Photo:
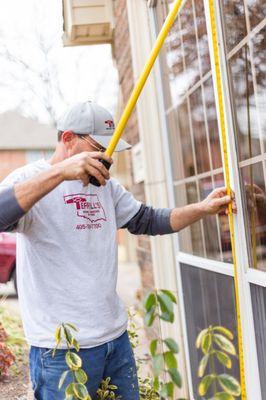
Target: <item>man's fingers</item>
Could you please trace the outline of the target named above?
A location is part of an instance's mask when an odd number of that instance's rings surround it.
[[[95,168],[102,174],[105,179],[109,179],[110,178],[110,174],[106,167],[103,164],[103,163],[95,159],[91,159],[90,164],[91,165]],[[89,169],[89,166],[88,167]]]
[[[97,169],[92,166],[90,166],[87,170],[89,175],[92,176],[93,176],[98,180],[100,184],[104,186],[106,185],[106,181],[102,174],[100,173],[98,169]]]
[[[226,195],[226,196],[218,198],[213,201],[215,201],[215,205],[219,207],[225,206],[229,204],[232,200],[231,200],[230,196]]]
[[[93,152],[91,153],[90,153],[92,157],[98,159],[102,159],[106,161],[110,164],[113,164],[113,162],[112,158],[105,154],[106,153],[100,152]]]
[[[90,179],[89,175],[87,173],[83,173],[80,177],[80,179],[83,183],[84,186],[88,186]]]

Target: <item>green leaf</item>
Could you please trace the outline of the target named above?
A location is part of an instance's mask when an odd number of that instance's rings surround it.
[[[228,339],[233,340],[234,338],[234,336],[232,332],[226,328],[222,326],[214,326],[213,329],[215,331],[217,331],[228,337]]]
[[[171,351],[168,351],[163,354],[164,355],[164,359],[166,364],[169,369],[176,369],[177,367],[177,361],[174,355]]]
[[[236,355],[236,351],[234,346],[227,338],[220,334],[215,334],[213,335],[215,343],[224,351],[230,354],[235,355]]]
[[[207,354],[201,359],[198,369],[198,377],[202,378],[205,372],[206,367],[209,359],[209,354]]]
[[[65,338],[69,345],[71,345],[73,337],[71,331],[70,332],[69,328],[65,327],[65,325],[63,325],[64,334]]]
[[[171,301],[177,304],[177,302],[176,298],[172,292],[168,290],[162,289],[159,291],[162,292],[169,297]]]
[[[88,378],[86,373],[83,369],[79,369],[74,372],[76,378],[78,382],[78,383],[85,384],[87,382]]]
[[[176,353],[176,355],[179,351],[179,347],[175,340],[171,338],[168,338],[164,340],[164,342],[169,349],[170,350],[174,353]]]
[[[156,376],[160,374],[161,370],[163,369],[164,361],[163,356],[160,354],[158,354],[153,357],[153,363],[154,371]]]
[[[200,396],[205,396],[210,386],[216,378],[216,375],[212,374],[208,375],[206,375],[201,381],[198,388],[198,392]]]
[[[201,344],[201,348],[204,354],[206,355],[209,351],[211,347],[212,343],[212,334],[208,333],[203,337]]]
[[[61,326],[58,326],[55,333],[56,344],[58,345],[60,343],[61,339]]]
[[[148,311],[152,308],[152,307],[156,305],[156,297],[154,292],[149,292],[151,293],[148,293],[144,302],[144,306],[147,312]]]
[[[217,392],[213,398],[213,400],[235,400],[235,397],[225,392],[219,392],[218,394]]]
[[[196,341],[196,348],[200,348],[202,341],[203,338],[208,331],[208,329],[203,329],[198,335]]]
[[[63,385],[67,375],[69,372],[69,370],[67,370],[62,373],[59,383],[58,388],[58,389],[62,389],[61,388]]]
[[[159,389],[159,379],[157,375],[154,379],[153,383],[153,387],[155,391],[158,391]]]
[[[77,340],[73,337],[72,338],[71,346],[73,346],[78,353],[79,350],[79,344]]]
[[[239,382],[233,377],[227,374],[222,374],[218,376],[218,380],[221,386],[225,392],[234,396],[240,396],[241,392],[241,390]]]
[[[168,322],[173,323],[174,321],[174,313],[171,313],[165,312],[159,315],[160,320],[161,319]]]
[[[66,357],[65,357],[67,365],[68,365],[71,370],[78,370],[82,365],[82,361],[80,357],[76,354],[72,352],[68,351],[66,354]]]
[[[74,395],[74,383],[72,383],[74,382],[70,383],[67,387],[65,391],[66,396],[69,396]]]
[[[63,324],[69,327],[75,331],[76,332],[78,332],[78,330],[73,324],[69,323],[67,323]]]
[[[176,368],[172,368],[168,370],[168,372],[171,378],[175,385],[179,387],[180,389],[182,386],[182,380],[181,376],[179,372]]]
[[[229,356],[225,353],[220,351],[216,351],[215,353],[217,357],[221,364],[225,366],[226,368],[231,369],[232,365],[232,362]]]
[[[152,356],[155,356],[156,351],[158,342],[158,339],[154,339],[156,340],[152,340],[150,344],[150,352]]]
[[[158,294],[157,296],[160,306],[162,313],[166,313],[171,314],[173,313],[173,304],[172,302],[167,295],[163,294]]]
[[[172,398],[174,391],[174,384],[171,382],[170,382],[163,384],[163,385],[160,391],[160,396],[164,397],[165,398],[170,398],[168,397]]]
[[[89,394],[86,387],[83,384],[79,383],[75,383],[74,386],[74,393],[77,398],[81,400],[87,400],[89,395]]]
[[[155,312],[156,308],[154,305],[145,315],[144,317],[144,321],[145,325],[149,327],[150,326],[153,324],[156,314]]]

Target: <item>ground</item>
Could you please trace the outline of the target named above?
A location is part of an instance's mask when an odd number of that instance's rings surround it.
[[[13,374],[1,381],[0,382],[0,400],[31,400],[33,399],[29,382],[29,378],[27,360],[25,364],[21,360],[17,365],[18,375]],[[118,282],[118,292],[127,307],[132,306],[139,307],[139,302],[137,299],[137,294],[141,287],[140,275],[138,266],[134,263],[120,263],[119,267]],[[0,286],[0,295],[9,295],[5,302],[5,306],[12,315],[19,315],[18,301],[14,295],[14,290],[12,284]],[[141,327],[139,331],[141,345],[137,348],[137,357],[143,357],[147,353],[148,345],[142,326],[142,320],[140,316],[137,316],[137,324]],[[28,359],[28,354],[25,354],[24,361]]]

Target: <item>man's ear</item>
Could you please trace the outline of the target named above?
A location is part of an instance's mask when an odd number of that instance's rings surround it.
[[[71,143],[75,137],[75,134],[70,130],[66,130],[68,131],[64,131],[62,135],[62,140],[61,138],[62,142],[66,145],[70,145],[69,144],[71,145]]]

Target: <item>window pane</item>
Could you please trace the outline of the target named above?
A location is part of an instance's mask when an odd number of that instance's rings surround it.
[[[231,59],[229,64],[231,72],[233,91],[233,98],[235,107],[237,136],[240,160],[248,159],[261,154],[259,135],[258,117],[255,98],[254,89],[251,71],[250,56],[246,45],[244,46]]]
[[[204,5],[203,0],[196,0],[194,2],[196,17],[197,32],[198,38],[198,42],[200,57],[202,75],[204,75],[209,71],[211,67],[210,62],[209,49],[207,33],[206,22],[204,11]]]
[[[183,46],[186,71],[184,78],[187,83],[187,90],[191,87],[198,81],[200,76],[199,69],[199,65],[196,39],[195,28],[193,13],[192,1],[188,0],[185,4],[180,14],[181,27],[182,31]]]
[[[194,91],[190,97],[190,102],[192,125],[193,130],[194,144],[196,157],[197,173],[205,172],[210,170],[210,165],[208,147],[205,122],[201,86],[195,91]]]
[[[265,0],[246,0],[248,8],[249,13],[250,25],[251,23],[251,28],[253,28],[261,22],[266,16],[266,4]]]
[[[257,351],[259,367],[260,380],[262,392],[262,398],[265,399],[266,397],[266,289],[262,287],[255,285],[251,285],[251,293],[254,319],[256,340],[257,346]]]
[[[217,222],[218,222],[217,218],[214,214],[213,216],[208,216],[203,218],[204,238],[205,238],[206,254],[207,258],[214,259],[221,261],[222,260],[221,255],[220,241],[219,234],[218,226]],[[209,193],[213,190],[213,186],[212,182],[211,177],[199,180],[199,184],[200,194],[200,201],[207,197]]]
[[[172,164],[172,171],[174,180],[183,179],[194,175],[195,171],[191,138],[187,100],[178,107],[177,113],[174,109],[169,115],[168,118],[170,152]]]
[[[222,260],[225,262],[231,263],[233,262],[231,245],[231,240],[229,226],[229,222],[228,217],[225,212],[222,212],[217,215],[218,220],[220,235],[221,244],[222,256]],[[214,187],[221,187],[225,186],[224,177],[223,173],[214,176]]]
[[[266,203],[265,184],[263,170],[263,163],[257,163],[252,165],[252,164],[242,168],[241,170],[246,202],[246,216],[248,227],[248,237],[250,245],[250,254],[252,267],[262,269],[266,271]]]
[[[222,0],[223,12],[225,31],[227,51],[228,52],[234,48],[247,34],[246,22],[245,17],[245,12],[243,0]]]
[[[212,77],[210,77],[204,84],[205,108],[206,106],[207,121],[210,141],[210,145],[213,169],[216,169],[222,167],[222,161],[219,134],[217,119],[217,115],[215,101]]]
[[[183,54],[181,40],[181,31],[179,22],[179,18],[177,18],[174,25],[169,34],[166,40],[167,50],[166,57],[167,63],[169,70],[169,80],[172,102],[172,104],[177,104],[184,95],[187,88],[187,83],[184,77],[185,73],[184,71],[183,58]]]
[[[266,105],[266,27],[255,35],[252,41],[253,49],[253,56],[252,60],[253,66],[255,73],[256,84],[257,94],[257,107],[259,116],[259,120],[261,127],[261,132],[262,138],[264,142],[264,153],[266,148],[266,119],[265,115]],[[265,8],[266,10],[266,3]]]
[[[183,288],[185,310],[185,314],[189,347],[189,352],[192,376],[194,399],[201,400],[203,397],[199,397],[197,388],[200,380],[197,375],[198,366],[203,353],[195,348],[196,338],[200,331],[212,325],[221,325],[229,329],[234,335],[234,344],[237,349],[237,332],[235,312],[234,287],[233,279],[234,278],[182,264],[181,265],[181,273]],[[237,358],[233,358],[232,368],[229,373],[239,380],[239,370]],[[215,366],[216,372],[221,373],[227,372],[215,360]],[[214,394],[209,391],[207,396],[208,400]],[[211,371],[207,370],[207,373]]]
[[[203,232],[202,227],[202,223],[203,222],[199,221],[184,229],[179,232],[179,242],[180,250],[184,252],[190,253],[194,255],[200,256],[204,256]],[[187,184],[181,184],[175,187],[176,206],[181,207],[185,205],[194,203],[199,201],[198,196],[196,182],[192,182]]]

